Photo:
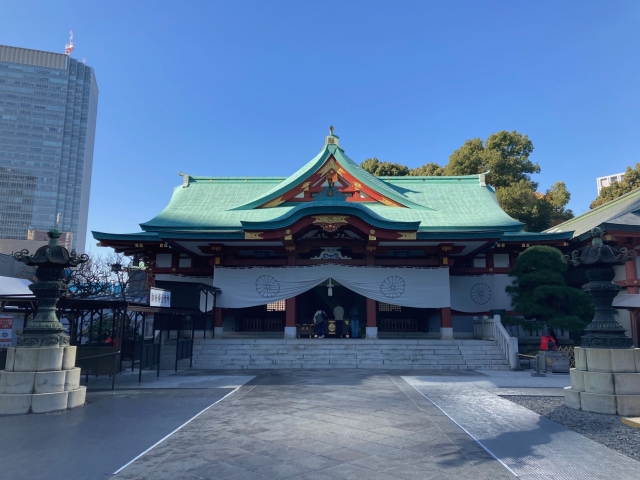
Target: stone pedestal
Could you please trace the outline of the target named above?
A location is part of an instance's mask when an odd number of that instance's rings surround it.
[[[627,349],[585,348],[575,347],[575,367],[570,372],[571,386],[565,388],[565,404],[572,408],[591,412],[609,414],[617,414],[623,416],[640,416],[640,349]]]
[[[367,326],[366,329],[366,339],[377,339],[378,337],[378,328],[376,327],[371,327]]]
[[[454,339],[453,334],[453,328],[451,327],[441,327],[440,330],[441,339],[446,340],[452,340]]]
[[[285,339],[290,338],[296,338],[297,336],[297,330],[295,326],[285,326],[284,329],[284,337]]]
[[[7,360],[5,370],[0,371],[0,414],[45,413],[73,408],[85,404],[86,387],[80,385],[80,368],[74,367],[75,363],[76,349],[75,345],[66,347],[16,348],[9,348],[7,352]]]

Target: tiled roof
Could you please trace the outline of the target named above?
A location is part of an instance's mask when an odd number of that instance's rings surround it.
[[[340,165],[363,184],[404,207],[386,206],[380,203],[366,203],[344,202],[342,206],[359,209],[370,217],[385,222],[419,225],[418,232],[444,232],[521,231],[523,224],[509,217],[499,206],[494,190],[490,186],[486,186],[482,175],[451,177],[374,177],[345,155],[339,146],[325,144],[323,150],[302,168],[288,178],[272,177],[235,177],[229,178],[188,176],[183,185],[175,187],[172,198],[166,208],[155,217],[140,225],[146,232],[227,232],[242,231],[242,222],[270,222],[292,216],[296,210],[309,208],[314,204],[321,206],[320,201],[303,204],[285,203],[269,208],[256,208],[287,192],[318,170],[332,154]],[[331,210],[342,208],[337,203],[331,203]]]

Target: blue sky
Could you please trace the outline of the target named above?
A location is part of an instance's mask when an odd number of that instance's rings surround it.
[[[450,154],[470,138],[486,136],[504,129],[528,134],[536,148],[531,158],[541,165],[540,191],[559,180],[565,181],[572,195],[570,206],[577,213],[585,212],[596,195],[596,177],[619,172],[639,161],[640,117],[640,1],[342,1],[338,2],[248,1],[177,1],[41,2],[0,0],[0,44],[62,52],[72,28],[76,47],[73,56],[95,67],[100,93],[89,223],[89,230],[130,232],[162,210],[179,181],[178,170],[194,175],[236,176],[255,175],[287,176],[318,153],[330,124],[334,125],[347,154],[357,162],[373,156],[413,167],[432,161],[445,164]]]

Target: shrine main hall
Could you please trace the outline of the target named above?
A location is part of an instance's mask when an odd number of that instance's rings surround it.
[[[499,205],[493,188],[485,183],[485,175],[425,177],[374,177],[348,157],[332,129],[319,153],[289,177],[209,177],[184,174],[167,207],[154,218],[141,224],[141,232],[125,234],[92,232],[100,244],[145,262],[150,285],[171,292],[171,304],[166,311],[201,311],[205,338],[222,338],[261,334],[280,337],[314,336],[314,318],[321,309],[328,317],[326,337],[375,338],[413,335],[419,338],[473,339],[473,318],[511,310],[511,302],[504,289],[511,282],[507,274],[519,254],[533,244],[565,247],[573,232],[543,233],[523,232],[523,224],[509,217]]]

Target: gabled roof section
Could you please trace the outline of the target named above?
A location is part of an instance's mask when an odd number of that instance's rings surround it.
[[[426,209],[426,206],[412,202],[390,184],[379,179],[363,169],[354,161],[348,157],[340,146],[338,137],[332,133],[326,137],[324,146],[320,153],[313,159],[281,183],[259,197],[235,208],[235,210],[248,210],[268,206],[278,206],[282,201],[282,197],[296,187],[298,187],[333,160],[337,162],[339,167],[346,171],[360,183],[367,186],[383,197],[383,201],[388,199],[387,206],[398,206],[416,209]]]
[[[593,228],[599,226],[611,230],[615,229],[624,230],[640,230],[640,189],[637,189],[618,198],[597,207],[579,216],[562,223],[545,231],[550,233],[574,231],[573,238],[578,237],[589,232]]]
[[[305,212],[317,213],[318,208],[334,213],[350,210],[350,214],[400,230],[410,225],[422,234],[445,233],[468,234],[478,232],[516,232],[522,230],[523,224],[509,217],[499,205],[494,190],[485,184],[483,175],[448,177],[374,177],[345,155],[334,134],[326,137],[322,151],[302,168],[289,177],[204,177],[181,174],[184,182],[175,188],[168,204],[156,217],[140,225],[145,232],[157,232],[162,237],[172,235],[208,235],[212,238],[241,234],[245,226],[265,225],[271,222],[284,223]],[[334,159],[346,173],[343,178],[353,184],[357,181],[371,190],[390,200],[386,203],[373,198],[355,202],[336,191],[330,198],[329,192],[343,187],[323,187],[315,197],[298,198],[294,201],[274,202],[267,209],[263,206],[300,185],[310,174],[317,178],[330,159]],[[98,239],[106,234],[95,232]]]

